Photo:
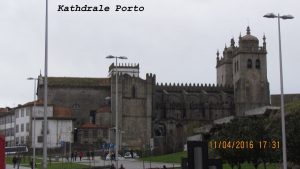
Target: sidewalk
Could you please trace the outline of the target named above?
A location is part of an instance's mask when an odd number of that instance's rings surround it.
[[[148,161],[140,161],[137,159],[125,159],[123,160],[119,160],[118,163],[120,168],[121,163],[126,169],[138,169],[157,168],[162,168],[164,164],[167,168],[180,167],[180,164],[165,163],[157,162],[151,162],[151,163]],[[83,160],[81,161],[77,160],[76,162],[74,160],[73,163],[77,163],[78,163],[93,167],[94,166],[104,166],[113,164],[116,165],[116,162],[114,161],[106,160],[102,160],[98,155],[97,157],[96,155],[95,160],[88,160],[87,158],[83,158]]]
[[[126,169],[141,169],[158,168],[162,168],[164,164],[167,168],[179,167],[181,165],[179,164],[164,163],[156,162],[151,162],[151,163],[148,161],[140,161],[136,159],[126,159],[122,160],[119,160],[118,163],[120,168],[121,163]],[[93,167],[94,166],[105,166],[113,164],[116,165],[116,161],[104,160],[100,159],[100,157],[96,155],[95,160],[89,160],[85,157],[82,161],[77,160],[76,162],[74,161],[71,163],[77,163],[85,165],[88,167],[89,166]],[[13,168],[13,165],[10,164],[6,164],[6,169],[17,169],[17,167]],[[54,163],[68,162],[65,160],[67,159],[63,159],[63,162],[60,158],[58,162],[51,161]],[[26,167],[20,166],[19,169],[30,169],[30,167]]]
[[[6,169],[12,169],[17,169],[17,165],[15,168],[13,168],[13,165],[7,164],[6,165]],[[27,167],[19,166],[19,169],[29,169],[31,168]]]

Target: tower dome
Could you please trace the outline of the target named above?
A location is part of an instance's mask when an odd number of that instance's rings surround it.
[[[248,25],[247,30],[247,34],[244,36],[240,38],[240,40],[245,41],[257,41],[258,43],[258,38],[252,35],[251,35],[250,31],[250,27]]]

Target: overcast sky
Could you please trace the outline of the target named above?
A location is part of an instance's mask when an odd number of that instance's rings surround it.
[[[299,47],[300,29],[300,2],[295,0],[176,0],[49,0],[49,76],[98,77],[106,77],[108,73],[108,67],[113,61],[104,58],[108,55],[120,55],[128,57],[127,63],[140,63],[141,78],[145,78],[145,73],[156,73],[157,82],[178,83],[216,83],[216,53],[219,48],[221,54],[226,42],[229,46],[232,36],[237,43],[239,34],[245,35],[247,25],[251,27],[251,34],[259,38],[261,46],[264,33],[267,39],[268,76],[271,94],[280,93],[278,48],[278,39],[277,20],[262,18],[264,14],[271,12],[283,14],[292,14],[296,19],[281,21],[284,77],[284,88],[286,93],[300,93],[298,74],[300,73],[300,51]],[[37,77],[41,70],[44,75],[44,56],[45,0],[0,0],[0,11],[0,107],[13,107],[33,100],[33,82],[25,79],[28,77]],[[93,6],[98,5],[110,6],[110,12],[57,12],[58,4],[67,6],[72,4]],[[144,12],[114,12],[115,5],[132,6],[144,6]]]

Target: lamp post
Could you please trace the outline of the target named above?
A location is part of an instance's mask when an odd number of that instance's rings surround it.
[[[70,136],[70,140],[69,144],[70,142],[69,147],[69,152],[70,162],[72,162],[72,154],[71,156],[72,152],[71,146],[72,138],[72,131],[71,127],[69,131]]]
[[[32,141],[33,155],[33,164],[35,164],[35,155],[36,157],[35,151],[36,147],[35,146],[35,139],[36,141],[35,132],[35,124],[36,120],[35,122],[36,110],[35,112],[36,108],[36,83],[38,79],[38,78],[29,77],[29,78],[26,79],[29,80],[33,80],[34,82],[34,100],[33,109],[31,115],[32,116],[34,121],[33,122],[33,137]],[[35,169],[35,165],[33,165],[33,169]]]
[[[110,59],[115,59],[116,63],[115,69],[116,79],[116,108],[115,106],[116,114],[116,122],[115,120],[116,124],[115,123],[116,127],[116,146],[115,150],[116,164],[116,168],[118,168],[118,162],[117,157],[118,159],[119,142],[119,136],[118,132],[119,134],[118,119],[118,59],[127,59],[127,57],[123,56],[114,56],[110,55],[105,58]]]
[[[277,18],[278,20],[278,27],[279,45],[279,54],[280,72],[280,77],[281,95],[281,119],[282,137],[282,144],[283,162],[283,169],[287,169],[287,162],[286,145],[286,137],[285,126],[285,122],[284,103],[284,99],[283,82],[283,78],[282,61],[282,57],[281,42],[281,38],[280,23],[280,19],[291,19],[295,18],[291,15],[276,15],[272,13],[267,13],[269,14],[264,15],[264,17],[269,18]]]
[[[43,156],[42,169],[47,169],[47,132],[48,128],[47,119],[47,111],[48,93],[48,78],[47,80],[48,72],[48,0],[46,0],[45,5],[45,10],[46,8],[45,15],[45,62],[44,73],[45,71],[44,80],[44,119],[43,138]]]

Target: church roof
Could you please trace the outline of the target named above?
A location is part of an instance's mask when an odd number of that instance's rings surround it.
[[[97,87],[110,86],[110,78],[91,78],[73,77],[48,77],[48,86],[53,87]],[[40,83],[41,86],[44,83]]]
[[[0,113],[4,113],[9,112],[10,108],[6,107],[7,108],[0,108]]]
[[[28,102],[21,106],[27,107],[25,106],[33,106],[35,102],[36,107],[37,106],[42,106],[44,103],[45,102],[41,99],[39,99],[34,101]]]

